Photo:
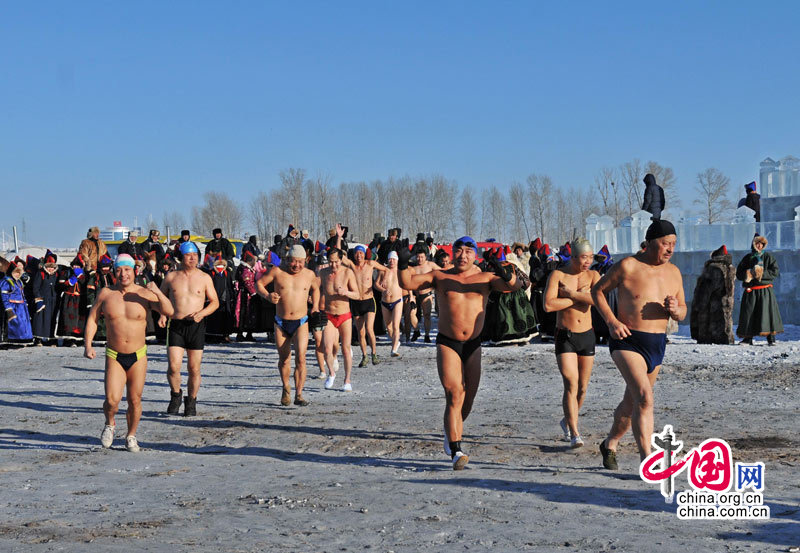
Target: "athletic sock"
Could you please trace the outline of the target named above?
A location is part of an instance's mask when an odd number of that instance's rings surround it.
[[[460,452],[461,450],[461,441],[459,440],[457,441],[451,441],[450,440],[449,445],[451,452],[451,458],[455,456],[456,452]]]

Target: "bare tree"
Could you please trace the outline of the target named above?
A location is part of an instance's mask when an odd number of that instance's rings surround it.
[[[241,207],[225,192],[210,191],[204,194],[204,205],[192,207],[192,223],[194,232],[203,234],[210,233],[213,229],[218,227],[222,229],[224,236],[232,238],[239,237],[243,229],[243,213]]]
[[[548,203],[552,198],[552,181],[549,176],[532,174],[527,177],[528,191],[528,213],[533,225],[533,231],[538,234],[542,241],[546,241],[549,226],[547,217]]]
[[[658,163],[652,160],[647,162],[645,169],[645,173],[652,173],[656,179],[656,183],[663,188],[667,205],[675,206],[679,207],[681,202],[676,187],[676,178],[672,168],[662,166]]]
[[[147,215],[146,224],[146,228],[142,231],[149,234],[149,230],[154,229],[158,229],[158,224],[154,217],[152,213],[151,213]]]
[[[635,159],[621,165],[619,170],[620,174],[620,183],[624,192],[625,216],[629,216],[641,209],[643,194],[643,184],[642,180],[644,175],[643,168],[639,159]]]
[[[731,200],[730,179],[715,168],[709,168],[697,175],[698,184],[695,189],[699,196],[693,203],[701,205],[704,217],[709,225],[718,221],[728,212],[734,208],[734,204]]]
[[[187,225],[184,217],[179,211],[173,211],[169,212],[164,212],[162,219],[164,229],[163,230],[165,237],[168,228],[171,235],[178,235],[181,231],[187,227]]]
[[[273,230],[270,223],[272,223],[270,209],[271,205],[268,194],[263,191],[259,191],[254,198],[248,205],[248,214],[249,220],[255,229],[255,232],[261,244],[272,244]]]
[[[477,210],[474,195],[470,187],[465,187],[462,191],[460,197],[460,213],[464,228],[464,235],[472,236],[478,229]]]
[[[614,220],[615,225],[619,223],[620,217],[620,207],[615,180],[617,180],[616,169],[605,167],[599,171],[595,177],[595,185],[602,203],[602,210],[604,215],[611,216]]]
[[[527,223],[526,211],[525,190],[520,183],[514,181],[509,190],[509,213],[511,217],[511,228],[513,235],[512,240],[522,240],[524,235],[526,243],[530,241],[530,230]]]
[[[306,173],[304,169],[298,168],[290,168],[279,173],[279,177],[281,182],[282,202],[287,212],[288,219],[285,223],[301,227],[305,222],[306,211],[308,202],[306,203],[304,194],[306,181],[305,177]]]

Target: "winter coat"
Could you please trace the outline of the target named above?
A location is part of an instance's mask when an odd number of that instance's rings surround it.
[[[260,303],[258,299],[255,282],[256,276],[255,269],[245,263],[239,265],[236,274],[236,280],[238,292],[236,302],[236,325],[238,332],[250,332],[257,331],[259,326],[259,311]]]
[[[79,253],[87,263],[87,269],[96,270],[99,259],[108,252],[106,245],[102,240],[96,240],[88,238],[81,241],[79,248]]]
[[[742,298],[737,336],[744,338],[760,335],[764,336],[783,332],[782,320],[772,284],[779,275],[779,269],[776,260],[770,252],[762,251],[760,256],[753,250],[739,262],[736,271],[736,278],[743,281],[744,291]],[[747,277],[747,271],[752,269],[757,265],[763,266],[763,274],[760,280],[752,280],[744,282]]]
[[[144,258],[144,250],[141,244],[134,242],[133,243],[129,240],[125,240],[123,243],[118,246],[118,254],[129,254],[132,258],[137,259],[137,257]]]
[[[165,251],[162,245],[158,242],[154,241],[149,237],[140,245],[144,254],[152,251],[156,251],[156,262],[160,265],[165,255]]]
[[[29,341],[33,339],[31,323],[27,302],[24,293],[24,285],[22,280],[16,280],[11,276],[7,276],[0,280],[0,296],[2,299],[2,307],[5,312],[6,335],[9,341]]]
[[[235,252],[233,246],[227,238],[223,237],[219,239],[214,239],[208,242],[205,249],[205,254],[210,255],[214,258],[215,253],[221,253],[223,258],[231,265]]]
[[[737,207],[745,206],[751,209],[755,212],[755,221],[760,223],[760,194],[755,192],[747,193],[747,194],[744,198],[740,199]]]
[[[234,325],[234,315],[235,295],[232,269],[226,269],[222,271],[217,271],[212,268],[209,272],[219,301],[219,308],[207,318],[206,335],[214,341],[219,341],[225,338],[233,331]]]
[[[75,337],[82,337],[84,331],[86,318],[88,311],[86,304],[86,289],[87,275],[83,272],[78,276],[72,267],[59,271],[57,282],[57,292],[63,293],[59,308],[59,316],[56,334],[60,336]]]
[[[49,339],[53,337],[53,322],[56,316],[58,295],[56,289],[56,285],[58,278],[57,273],[49,274],[44,269],[40,269],[34,274],[32,291],[34,304],[32,329],[35,337],[42,339]]]
[[[714,256],[706,261],[701,275],[697,279],[691,306],[690,321],[691,337],[699,343],[708,344],[734,344],[734,339],[732,319],[734,305],[735,279],[736,271],[732,264],[732,256],[728,254]]]
[[[642,210],[652,213],[652,220],[660,219],[662,210],[665,208],[665,198],[663,188],[656,184],[655,178],[650,174],[645,176],[644,181],[646,185],[644,193],[644,198]]]

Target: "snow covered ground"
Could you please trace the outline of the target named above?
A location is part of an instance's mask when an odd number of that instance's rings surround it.
[[[673,335],[656,389],[656,429],[670,423],[688,449],[713,436],[730,442],[735,461],[766,463],[764,499],[772,514],[766,521],[680,521],[654,485],[643,483],[637,475],[638,456],[630,435],[619,449],[620,471],[602,470],[597,445],[606,434],[624,385],[604,346],[599,347],[580,425],[587,447],[571,451],[559,438],[561,384],[551,343],[533,343],[522,347],[484,348],[481,389],[465,428],[465,448],[472,458],[467,470],[454,473],[441,445],[443,394],[435,371],[435,346],[420,343],[402,347],[403,359],[389,361],[387,342],[379,342],[383,363],[354,371],[354,393],[324,390],[320,379],[307,381],[307,408],[281,408],[274,346],[263,343],[207,346],[196,419],[163,415],[169,397],[164,346],[151,346],[143,416],[138,435],[143,451],[135,455],[124,451],[125,413],[117,417],[118,439],[111,451],[100,449],[98,437],[102,428],[103,361],[83,359],[81,349],[46,348],[0,351],[0,551],[123,551],[135,547],[147,551],[551,551],[787,551],[800,545],[800,440],[798,436],[800,327],[789,326],[776,347],[696,345],[688,336],[688,327]],[[684,474],[675,480],[678,490],[689,488]],[[317,373],[313,355],[308,355],[309,374]]]

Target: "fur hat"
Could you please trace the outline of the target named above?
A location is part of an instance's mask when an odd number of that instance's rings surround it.
[[[99,232],[99,227],[95,226],[93,226],[89,228],[87,232],[87,238],[91,238],[94,233]]]
[[[514,242],[511,246],[511,251],[513,251],[518,248],[522,249],[524,253],[525,252],[528,251],[528,247],[519,242]]]

